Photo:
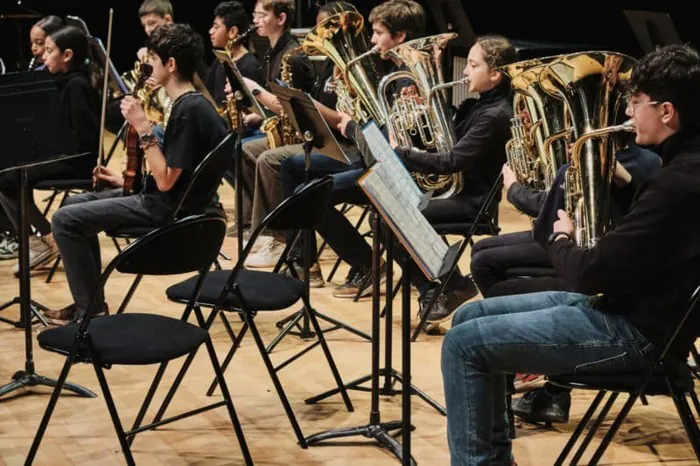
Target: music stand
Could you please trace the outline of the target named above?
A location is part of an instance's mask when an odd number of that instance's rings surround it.
[[[242,123],[243,119],[243,112],[246,111],[258,114],[264,120],[268,115],[246,85],[236,64],[225,50],[214,49],[213,51],[217,60],[222,64],[234,96],[238,124],[236,129],[237,137],[233,155],[234,159],[236,222],[238,242],[237,241],[238,258],[243,256],[243,188],[247,191],[252,200],[253,194],[242,178],[242,141],[244,137],[245,129]]]
[[[25,72],[0,76],[0,139],[6,142],[6,150],[0,160],[0,173],[16,171],[18,175],[20,200],[19,263],[20,296],[1,309],[18,302],[20,306],[20,320],[17,326],[25,328],[25,369],[15,372],[11,382],[0,388],[0,397],[24,386],[41,385],[55,387],[56,381],[36,373],[33,360],[32,313],[44,321],[34,306],[40,306],[31,300],[29,268],[29,232],[28,215],[29,195],[27,183],[27,168],[84,156],[88,154],[74,154],[75,143],[68,135],[72,134],[58,102],[58,89],[55,81],[43,73]],[[70,383],[65,388],[82,396],[94,398],[94,393],[78,385]]]
[[[645,54],[653,52],[656,47],[674,44],[682,44],[682,41],[668,13],[662,12],[635,10],[622,10],[639,43],[641,48]]]
[[[304,138],[305,170],[305,184],[309,183],[310,158],[312,150],[350,165],[350,161],[317,108],[315,103],[307,93],[270,82],[270,91],[277,96],[285,113],[296,130]],[[277,323],[278,327],[282,327],[288,323],[268,347],[269,352],[288,334],[293,334],[303,339],[312,338],[316,335],[311,329],[307,314],[303,309]],[[313,231],[308,229],[303,231],[303,280],[305,284],[307,293],[310,293],[309,276],[311,253],[311,242]],[[337,320],[320,313],[316,312],[317,317],[334,325],[333,330],[341,328],[371,341],[370,336]],[[297,324],[303,318],[299,332],[291,332],[292,328]]]

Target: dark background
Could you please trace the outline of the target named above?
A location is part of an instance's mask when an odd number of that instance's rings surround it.
[[[544,3],[519,2],[509,9],[504,1],[463,1],[463,3],[467,15],[476,34],[501,33],[512,39],[546,41],[556,44],[574,44],[582,47],[605,48],[639,57],[642,52],[622,10],[626,8],[643,10],[664,11],[669,13],[683,41],[699,46],[700,42],[700,30],[697,26],[697,16],[692,14],[689,1],[684,8],[677,2],[646,1],[568,2]],[[106,45],[109,6],[114,8],[112,59],[119,71],[124,72],[133,66],[136,50],[143,45],[145,38],[137,13],[141,0],[22,0],[19,6],[17,0],[0,0],[0,35],[0,53],[9,71],[25,68],[30,58],[28,32],[38,18],[10,18],[6,16],[35,12],[40,15],[56,14],[63,16],[67,14],[79,16],[85,20],[93,35],[100,37]],[[173,0],[175,21],[189,23],[204,36],[205,44],[209,49],[208,31],[217,0]],[[299,14],[295,21],[295,27],[308,27],[313,25],[319,4],[324,4],[325,0],[299,0]],[[444,2],[423,0],[428,16],[428,35],[444,31],[437,27],[431,12]],[[358,9],[366,16],[377,1],[355,0]],[[254,0],[243,0],[244,5],[252,12]],[[208,53],[207,62],[213,58]]]

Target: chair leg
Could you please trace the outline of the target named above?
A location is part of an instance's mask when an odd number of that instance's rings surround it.
[[[246,465],[253,465],[253,463],[244,434],[243,430],[236,412],[220,365],[214,348],[210,338],[208,338],[205,342],[210,358],[213,367],[224,399],[235,431],[236,436],[244,458]]]
[[[628,399],[607,433],[600,445],[593,455],[589,463],[590,466],[596,466],[619,429],[622,423],[630,411],[639,396],[639,393],[631,393]]]
[[[352,412],[354,409],[351,401],[347,393],[345,385],[343,382],[326,341],[321,328],[318,322],[315,312],[311,306],[307,294],[303,298],[305,311],[309,318],[313,326],[326,358],[338,388],[348,411]]]
[[[222,371],[225,372],[233,357],[240,345],[248,329],[248,325],[249,324],[245,323],[239,332],[238,336],[234,339],[233,343],[222,364]],[[206,393],[208,397],[212,395],[218,384],[216,377],[210,385]]]
[[[561,466],[571,450],[578,440],[579,437],[595,412],[603,399],[606,393],[605,391],[599,391],[593,401],[570,437],[553,466]]]
[[[109,412],[125,458],[128,465],[135,465],[135,463],[120,420],[108,385],[102,368],[98,362],[94,361],[93,363]]]
[[[134,294],[144,275],[137,275],[129,289],[116,314],[120,314],[123,313]]]
[[[61,260],[60,255],[59,255],[54,262],[50,270],[47,275],[46,280],[45,278],[45,283],[50,283],[55,273],[56,272]]]
[[[593,439],[600,426],[607,416],[615,401],[619,394],[617,393],[611,393],[606,403],[597,417],[577,451],[572,459],[571,464],[577,464],[587,449],[590,443]]]
[[[72,364],[73,352],[69,357],[67,357],[63,367],[44,414],[25,461],[25,465],[31,465],[35,457],[49,422],[58,400],[61,391],[69,373]]]
[[[254,322],[254,316],[246,312],[245,317],[261,356],[277,392],[284,409],[291,424],[299,444],[302,449],[307,449],[308,445],[300,427],[279,379],[270,359],[265,349],[264,343]]]

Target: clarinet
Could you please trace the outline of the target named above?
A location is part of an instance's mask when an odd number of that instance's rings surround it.
[[[28,67],[28,71],[34,71],[34,70],[37,66],[38,62],[37,58],[34,56],[33,56],[29,63]]]

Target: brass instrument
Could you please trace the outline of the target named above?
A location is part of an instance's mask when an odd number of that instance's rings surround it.
[[[552,185],[558,170],[567,160],[566,144],[560,140],[570,135],[568,111],[562,100],[545,92],[540,87],[538,78],[541,71],[558,56],[526,60],[503,66],[499,69],[511,78],[511,86],[515,92],[513,104],[514,117],[511,121],[511,137],[506,146],[508,164],[513,171],[518,182],[537,190],[548,190]]]
[[[170,99],[162,86],[144,87],[137,92],[137,97],[142,103],[147,117],[152,123],[166,126],[169,115]],[[136,61],[133,69],[123,74],[122,79],[129,93],[133,92],[135,86],[141,73],[141,65],[146,62],[145,61]]]
[[[413,147],[432,152],[449,152],[455,143],[455,136],[451,113],[446,98],[440,89],[465,82],[462,80],[444,84],[441,77],[441,66],[438,59],[438,53],[449,41],[458,36],[454,33],[447,33],[413,40],[399,45],[389,50],[386,55],[405,65],[407,69],[394,72],[381,79],[378,88],[378,96],[383,115],[390,133],[401,147]],[[433,198],[449,198],[459,193],[464,185],[462,173],[443,175],[412,173],[420,189],[427,191],[434,191]],[[400,95],[395,95],[391,109],[386,94],[387,85],[399,79],[408,79],[414,83],[416,87],[405,88]]]
[[[364,17],[356,11],[344,11],[333,15],[316,25],[305,37],[301,45],[302,49],[310,56],[326,55],[335,65],[334,78],[336,85],[337,102],[336,109],[349,115],[356,121],[363,124],[373,118],[380,127],[385,123],[377,97],[376,84],[379,80],[378,66],[373,57],[378,54],[378,47],[370,48],[368,38],[364,31]]]
[[[227,100],[225,104],[221,106],[217,106],[217,110],[219,114],[228,124],[231,129],[237,128],[240,122],[238,120],[238,113],[236,109],[236,104],[235,99],[232,98]],[[229,40],[224,48],[225,51],[229,57],[233,62],[233,47],[247,39],[252,33],[258,29],[258,25],[253,25],[244,32]]]
[[[575,140],[565,184],[566,198],[566,210],[576,225],[575,242],[582,247],[592,247],[610,228],[610,186],[615,167],[614,150],[610,134],[621,131],[634,131],[630,122],[620,123],[626,119],[624,98],[625,86],[630,77],[636,60],[626,55],[614,52],[594,51],[565,55],[547,65],[539,75],[539,83],[545,91],[563,100],[569,110]]]
[[[283,146],[302,143],[303,141],[298,135],[289,117],[285,113],[283,109],[279,115],[275,115],[264,120],[261,126],[261,131],[266,134],[269,149]],[[302,51],[302,47],[298,46],[287,51],[281,60],[280,73],[280,79],[288,85],[291,85],[293,75],[291,69],[290,61],[291,57]]]

